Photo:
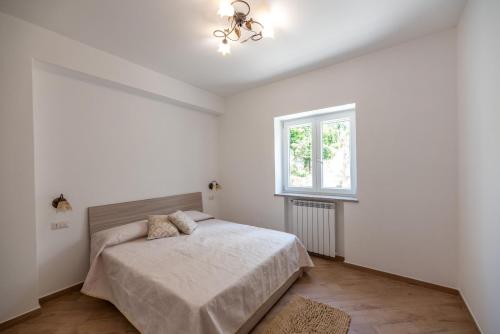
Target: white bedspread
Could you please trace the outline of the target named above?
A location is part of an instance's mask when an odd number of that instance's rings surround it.
[[[136,234],[144,234],[145,223],[130,227],[114,236],[108,231],[99,237],[92,238],[91,268],[82,289],[82,293],[110,301],[127,317],[132,324],[144,334],[173,333],[235,333],[271,295],[293,274],[302,267],[314,266],[300,241],[293,235],[286,233],[213,219],[200,223],[194,234],[148,241],[143,237],[130,241]]]

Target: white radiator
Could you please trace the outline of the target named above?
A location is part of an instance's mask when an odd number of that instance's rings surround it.
[[[310,253],[321,255],[333,258],[335,257],[335,203],[301,200],[294,200],[289,201],[291,205],[288,217],[287,228],[287,232],[294,234],[299,238]]]

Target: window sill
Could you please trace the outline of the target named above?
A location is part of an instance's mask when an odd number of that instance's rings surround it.
[[[282,192],[280,193],[275,193],[274,196],[285,197],[291,197],[308,199],[327,200],[341,201],[350,202],[359,202],[358,198],[346,196],[332,195],[320,195],[312,194],[290,193],[286,193]]]

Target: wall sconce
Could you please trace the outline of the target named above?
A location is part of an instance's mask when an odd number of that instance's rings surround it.
[[[62,193],[60,196],[52,201],[52,205],[56,210],[56,212],[62,212],[71,211],[72,209],[71,205],[64,197]]]
[[[208,186],[210,190],[215,191],[219,190],[221,189],[221,185],[216,181],[211,181],[213,182],[210,182]]]

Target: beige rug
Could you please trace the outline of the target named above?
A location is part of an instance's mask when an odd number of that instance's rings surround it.
[[[336,308],[301,297],[296,295],[292,297],[291,301],[280,311],[275,318],[271,320],[264,330],[264,334],[297,334],[301,333],[334,334],[347,334],[351,318],[347,313]]]

